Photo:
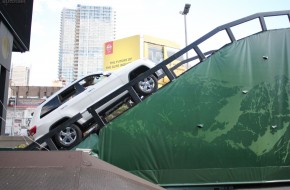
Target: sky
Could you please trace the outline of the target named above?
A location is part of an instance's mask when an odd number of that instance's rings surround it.
[[[184,16],[180,14],[186,3],[191,4],[190,11],[186,17],[187,25],[187,33],[188,45],[202,36],[219,26],[230,22],[256,13],[272,11],[290,10],[290,0],[204,0],[200,1],[196,0],[34,0],[32,23],[31,33],[30,48],[29,52],[21,53],[12,52],[12,66],[20,65],[24,65],[31,68],[30,79],[29,86],[51,86],[53,80],[57,80],[58,57],[60,26],[61,12],[63,8],[71,8],[76,9],[77,4],[96,6],[112,6],[116,13],[116,38],[118,39],[139,34],[145,34],[177,42],[181,48],[185,47],[185,33]],[[289,23],[288,19],[276,19],[268,21],[274,26],[281,24]],[[241,36],[248,32],[248,28],[252,28],[251,24],[241,29],[237,27],[234,32],[240,33]]]

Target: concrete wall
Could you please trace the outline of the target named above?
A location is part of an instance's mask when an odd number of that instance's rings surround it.
[[[29,137],[19,136],[0,136],[0,149],[3,148],[15,148],[20,145],[27,145],[31,143],[32,141]]]

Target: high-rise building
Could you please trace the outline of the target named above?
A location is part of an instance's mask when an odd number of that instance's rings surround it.
[[[60,44],[59,51],[59,64],[58,73],[59,79],[64,80],[68,83],[90,73],[103,71],[103,47],[105,42],[115,39],[115,13],[111,7],[105,6],[86,6],[78,5],[76,9],[68,9],[64,8],[62,12],[61,19]]]
[[[25,66],[15,66],[12,68],[11,75],[11,85],[16,86],[28,86],[29,84],[30,68]]]

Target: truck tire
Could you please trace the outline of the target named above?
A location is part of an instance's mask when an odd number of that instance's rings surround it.
[[[158,82],[156,77],[153,75],[149,75],[151,76],[146,77],[142,80],[138,82],[135,86],[135,88],[136,92],[140,94],[141,95],[146,96],[151,94],[156,91],[157,91],[158,86]]]
[[[77,144],[81,142],[82,138],[82,133],[80,129],[76,124],[72,124],[72,125],[67,127],[56,134],[54,139],[57,146],[61,149],[70,149],[77,145]]]

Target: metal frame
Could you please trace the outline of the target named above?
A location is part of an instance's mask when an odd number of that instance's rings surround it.
[[[136,83],[146,76],[152,75],[159,70],[163,70],[163,75],[162,77],[166,76],[170,79],[169,83],[177,78],[173,71],[180,66],[194,60],[199,59],[200,63],[207,59],[207,56],[209,56],[216,51],[214,50],[203,53],[198,46],[203,42],[207,40],[215,35],[220,32],[225,30],[232,44],[236,39],[231,29],[232,27],[251,21],[255,19],[259,19],[260,24],[262,32],[267,30],[266,22],[265,21],[265,17],[280,16],[287,16],[290,21],[290,10],[286,11],[268,12],[254,14],[218,27],[208,33],[184,48],[159,64],[153,68],[145,72],[141,75],[136,78],[99,101],[87,109],[89,113],[93,116],[94,120],[97,125],[97,131],[107,124],[100,115],[95,110],[105,104],[112,99],[117,96],[126,91],[131,97],[135,104],[142,102],[142,100],[133,88]],[[41,138],[37,140],[37,142],[30,145],[25,149],[32,150],[36,148],[40,144],[44,143],[45,141],[51,150],[58,150],[51,139],[57,132],[65,128],[69,125],[75,122],[81,118],[81,114],[78,114],[72,118],[58,127]],[[181,62],[171,68],[169,68],[166,66],[189,51],[193,49],[197,55]]]

